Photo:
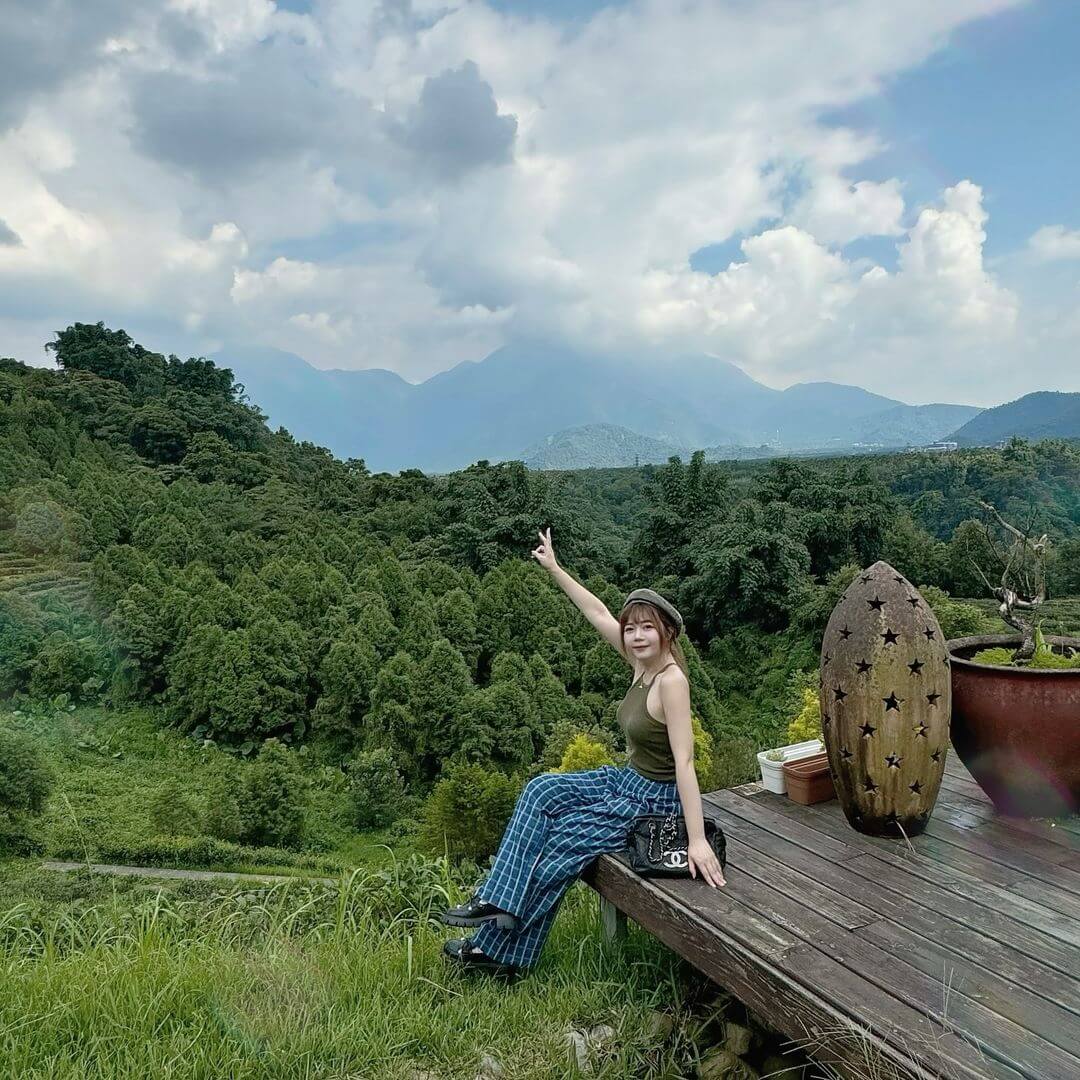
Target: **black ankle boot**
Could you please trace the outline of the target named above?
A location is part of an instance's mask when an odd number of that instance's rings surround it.
[[[443,950],[444,956],[458,964],[464,969],[482,971],[493,976],[512,977],[520,974],[521,970],[514,965],[503,963],[489,957],[471,943],[470,939],[452,939],[444,943]]]
[[[465,903],[450,909],[443,914],[442,919],[447,925],[473,927],[492,921],[498,929],[515,931],[520,923],[517,917],[475,897]]]

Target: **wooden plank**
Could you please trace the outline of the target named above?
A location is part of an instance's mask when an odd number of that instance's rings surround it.
[[[860,852],[842,862],[841,870],[866,880],[860,882],[850,877],[832,878],[844,881],[846,890],[871,890],[873,898],[868,905],[895,922],[917,928],[924,934],[965,954],[985,967],[1080,1015],[1080,983],[1073,976],[1078,956],[1077,951],[1010,918],[976,904],[960,894],[945,891],[940,884],[923,880],[903,865],[897,866],[872,854]],[[744,799],[718,791],[705,797],[715,810],[726,809],[752,826],[757,825],[773,837],[755,836],[749,841],[798,868],[804,857],[792,847],[831,859],[816,841],[831,839],[760,804],[762,798]],[[781,798],[777,802],[798,805]]]
[[[1075,920],[1077,927],[1080,927],[1080,899],[1073,894],[1060,890],[1044,882],[1029,878],[1024,879],[1008,887],[1008,892],[1036,902],[1045,907],[1051,908],[1063,918]]]
[[[926,825],[925,834],[1002,865],[1080,896],[1080,872],[1063,865],[1049,862],[1002,838],[1000,831],[987,833],[978,828],[961,829],[953,827],[948,820],[949,812],[945,807],[941,815],[933,814]]]
[[[1047,832],[1067,832],[1076,839],[1080,839],[1080,814],[1074,814],[1065,817],[1051,818],[1016,818],[998,814],[999,821],[1022,828],[1030,824]],[[993,808],[993,803],[969,774],[950,773],[948,765],[942,781],[942,787],[968,796]]]
[[[1021,891],[1022,900],[1017,898],[1017,890],[1030,879],[1016,871],[941,842],[924,834],[915,838],[916,851],[913,855],[901,841],[866,836],[851,829],[837,807],[836,814],[815,806],[803,807],[788,800],[770,799],[769,806],[783,807],[783,816],[793,818],[832,837],[848,840],[848,847],[855,847],[960,895],[974,900],[1071,945],[1080,947],[1080,921],[1070,905],[1063,905],[1050,885],[1046,894]],[[1071,900],[1071,894],[1061,894]]]
[[[1080,858],[1080,839],[1063,830],[1048,827],[1040,828],[1038,822],[1026,822],[1015,819],[1002,818],[991,810],[982,816],[978,824],[971,826],[979,833],[998,837],[1003,844],[1017,846],[1048,862],[1067,865],[1071,858]],[[953,810],[978,816],[978,810],[972,809],[980,805],[966,796],[942,790],[935,806],[946,806]],[[1010,820],[1018,820],[1021,825],[1034,825],[1034,828],[1014,828]]]
[[[987,823],[993,822],[997,829],[1025,838],[1030,837],[1041,841],[1040,846],[1048,844],[1067,849],[1061,859],[1070,860],[1073,852],[1080,860],[1080,836],[1049,819],[1028,819],[1007,817],[997,813],[992,804],[985,797],[981,799],[944,781],[939,797],[939,801],[976,815],[983,809],[983,820]],[[1043,854],[1044,858],[1053,859],[1052,855]]]
[[[864,898],[866,905],[891,920],[954,952],[958,958],[970,960],[1012,982],[1017,992],[1026,988],[1080,1016],[1080,983],[1037,964],[995,938],[973,932],[965,923],[940,918],[937,906],[911,903],[905,887],[896,892],[878,887],[875,883],[880,874],[864,865],[850,862],[827,870],[816,864],[813,846],[803,849],[780,836],[757,831],[750,822],[741,821],[719,809],[718,814],[726,833],[739,837],[787,868],[819,875],[832,887],[848,896]],[[1076,958],[1080,960],[1080,950],[1073,949]],[[875,856],[861,855],[858,859],[867,859]]]
[[[595,863],[588,880],[638,923],[800,1044],[819,1061],[854,1071],[865,1066],[865,1043],[850,1036],[862,1026],[869,1046],[904,1077],[927,1080],[940,1076],[955,1080],[991,1077],[1015,1080],[1023,1074],[980,1053],[976,1048],[847,969],[815,947],[739,902],[729,887],[714,890],[690,881],[659,884],[639,877],[618,858],[603,857]]]
[[[960,1035],[1036,1080],[1047,1080],[1051,1074],[1074,1080],[1080,1073],[1080,1024],[1074,1015],[971,964],[963,955],[949,952],[921,934],[878,917],[870,908],[863,906],[856,939],[849,931],[850,914],[837,918],[837,906],[852,907],[852,900],[776,859],[758,855],[754,848],[729,836],[732,872],[729,883],[741,901],[820,947],[829,942],[833,957],[942,1024],[951,1022]],[[1019,1053],[1015,1048],[1027,1045],[1034,1051]],[[954,980],[959,966],[960,982]]]

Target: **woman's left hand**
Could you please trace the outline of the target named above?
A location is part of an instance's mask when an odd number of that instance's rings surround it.
[[[714,851],[705,839],[701,839],[689,843],[687,853],[691,877],[696,877],[699,872],[702,878],[713,887],[724,886],[726,882],[720,863]]]

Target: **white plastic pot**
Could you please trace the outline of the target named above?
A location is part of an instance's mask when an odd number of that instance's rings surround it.
[[[825,747],[820,739],[815,739],[778,748],[782,755],[782,760],[776,761],[767,759],[768,749],[757,754],[763,785],[766,790],[780,794],[785,794],[787,790],[786,778],[783,771],[783,762],[795,760],[821,752]]]

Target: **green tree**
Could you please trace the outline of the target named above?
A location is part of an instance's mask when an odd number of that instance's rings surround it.
[[[478,764],[457,763],[449,765],[423,807],[419,843],[427,850],[435,854],[447,853],[453,859],[470,859],[479,863],[495,852],[514,807],[521,785],[518,778],[507,776]]]
[[[293,753],[275,739],[269,739],[263,746],[256,761],[245,769],[240,784],[239,809],[242,826],[241,837],[245,842],[260,846],[296,846],[303,836],[307,803],[307,785]]]
[[[35,819],[44,811],[54,780],[53,774],[36,742],[24,734],[0,728],[0,853],[13,854],[29,853],[39,846],[34,826]]]
[[[366,718],[371,706],[372,693],[380,666],[380,659],[374,647],[357,628],[346,629],[342,640],[335,641],[327,652],[319,671],[318,681],[323,689],[313,713],[316,727],[344,739],[348,745],[356,745],[364,739],[366,727]]]
[[[349,790],[354,825],[361,829],[385,827],[397,819],[405,797],[404,782],[391,753],[384,748],[360,753],[347,764]]]

